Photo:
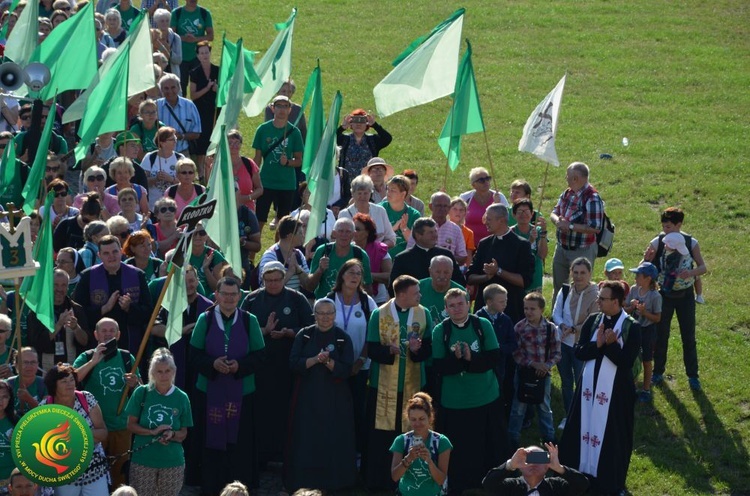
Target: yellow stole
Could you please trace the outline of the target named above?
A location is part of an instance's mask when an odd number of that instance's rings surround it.
[[[401,413],[396,411],[399,385],[399,375],[402,359],[400,354],[394,356],[394,365],[379,364],[379,374],[376,407],[375,428],[379,430],[393,430],[396,425],[396,420]],[[408,334],[414,332],[421,338],[427,328],[426,315],[424,308],[420,306],[410,308],[406,328],[401,328],[394,300],[393,298],[379,308],[379,321],[380,343],[386,346],[397,342],[401,347],[404,342],[408,343]],[[419,391],[421,386],[421,364],[411,360],[408,350],[408,344],[406,344],[407,351],[405,355],[404,372],[403,397],[405,401]]]

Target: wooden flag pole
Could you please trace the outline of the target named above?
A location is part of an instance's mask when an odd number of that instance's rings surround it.
[[[483,132],[486,149],[488,157],[488,161],[490,168],[490,174],[492,178],[494,188],[496,192],[500,191],[497,186],[497,180],[491,156],[487,135],[485,128]]]
[[[21,313],[25,304],[22,305],[20,301],[20,286],[19,279],[15,278],[14,281],[14,286],[15,292],[14,299],[15,315],[16,319],[15,326],[15,331],[16,335],[13,339],[17,341],[17,352],[20,352],[22,347],[21,328]],[[12,353],[9,352],[5,363],[8,364],[10,360]],[[11,347],[12,349],[12,342]]]
[[[175,271],[175,265],[171,263],[171,266],[152,314],[139,347],[137,354],[130,373],[133,374],[137,371],[139,364],[143,357],[148,340],[157,317],[164,297],[169,284]],[[124,407],[130,387],[126,383],[121,397],[117,412],[119,416]]]
[[[542,187],[541,189],[539,202],[537,206],[537,210],[541,213],[542,209],[541,209],[544,198],[544,193],[546,185],[548,174],[549,166],[549,162],[547,162],[544,175]]]

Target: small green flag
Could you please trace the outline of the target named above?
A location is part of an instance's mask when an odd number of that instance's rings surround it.
[[[246,95],[243,103],[245,112],[248,117],[253,117],[261,114],[268,103],[276,94],[283,84],[291,77],[291,58],[294,23],[297,12],[295,8],[286,22],[274,25],[279,32],[269,48],[255,67],[256,72],[263,86],[255,89],[252,94]]]
[[[166,289],[166,292],[162,303],[162,307],[169,312],[165,333],[165,338],[169,346],[173,345],[176,342],[182,337],[183,321],[183,313],[188,307],[187,294],[185,280],[185,269],[182,267],[175,266],[173,275]]]
[[[41,135],[34,161],[25,185],[22,191],[22,195],[24,199],[23,209],[27,216],[36,208],[36,202],[39,197],[40,190],[43,185],[49,146],[54,120],[53,118],[48,118]],[[56,94],[53,98],[51,108],[55,108],[56,102]]]
[[[125,130],[127,119],[127,99],[130,44],[123,44],[112,57],[116,57],[109,69],[90,94],[81,121],[78,132],[81,139],[75,150],[76,161],[81,160],[85,157],[90,145],[100,134]]]
[[[470,44],[467,39],[467,49],[460,64],[455,86],[454,98],[452,106],[438,141],[439,146],[448,159],[451,170],[455,171],[460,161],[461,147],[461,140],[463,135],[485,131],[476,82],[471,58],[472,52]]]
[[[31,58],[31,62],[41,62],[49,68],[51,75],[50,82],[40,91],[40,99],[46,100],[52,97],[55,92],[83,89],[87,87],[96,74],[97,70],[97,59],[96,40],[94,20],[94,4],[90,1],[84,8],[73,16],[56,27],[36,49]]]
[[[224,37],[223,42],[222,54],[219,79],[219,90],[217,96],[217,107],[223,107],[227,102],[230,81],[235,72],[236,62],[237,44],[229,41]],[[255,54],[258,53],[243,48],[244,76],[244,83],[243,94],[249,94],[253,92],[255,88],[262,86],[262,83],[253,66]]]
[[[220,139],[213,170],[210,177],[206,202],[216,198],[217,202],[213,216],[205,222],[205,228],[212,241],[218,245],[235,274],[242,274],[242,258],[240,247],[237,206],[234,185],[234,176],[232,170],[232,163],[229,151],[226,129],[223,125],[220,131]]]
[[[0,30],[0,38],[7,39],[7,32],[8,32],[10,16],[7,16]],[[13,13],[17,7],[21,0],[13,0],[7,12]]]
[[[307,176],[315,159],[322,137],[325,124],[325,119],[322,95],[322,82],[320,65],[318,60],[318,64],[309,78],[306,89],[306,98],[309,91],[312,93],[311,100],[311,106],[303,155],[302,168],[302,172]]]
[[[38,238],[34,246],[34,258],[40,265],[36,275],[24,278],[21,288],[20,293],[25,300],[26,304],[36,315],[39,321],[52,333],[55,329],[53,280],[54,276],[54,256],[52,240],[52,223],[50,218],[54,196],[54,192],[49,192],[45,201],[45,211]]]
[[[326,217],[326,207],[330,196],[333,190],[337,164],[335,159],[336,137],[342,103],[342,95],[337,91],[333,101],[318,149],[308,177],[308,187],[311,193],[310,199],[311,211],[308,226],[320,226]],[[305,243],[316,237],[318,228],[309,228],[306,233]]]
[[[4,56],[23,68],[29,63],[32,55],[38,43],[38,16],[39,2],[33,1],[28,1],[23,9],[12,31],[9,36],[5,46]]]
[[[0,162],[0,207],[10,202],[21,205],[22,201],[21,192],[22,188],[19,170],[16,161],[16,148],[14,140],[12,138],[6,146]]]

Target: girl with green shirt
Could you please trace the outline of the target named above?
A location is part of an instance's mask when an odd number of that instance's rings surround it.
[[[11,438],[12,432],[17,420],[13,406],[14,404],[12,387],[5,381],[0,379],[0,485],[5,487],[11,472],[15,467],[11,453]]]
[[[391,473],[394,482],[398,482],[399,493],[403,496],[436,496],[443,493],[446,482],[451,451],[453,447],[447,437],[431,430],[434,420],[434,411],[431,398],[427,393],[417,392],[408,402],[404,410],[404,417],[408,420],[412,430],[396,437],[390,449],[393,454]]]
[[[152,356],[149,368],[149,383],[138,387],[130,398],[126,408],[128,419],[128,430],[134,434],[133,451],[130,472],[130,482],[139,494],[170,495],[177,496],[183,484],[185,461],[182,443],[187,435],[187,428],[194,426],[188,395],[174,385],[176,366],[171,352],[165,348],[158,348]]]

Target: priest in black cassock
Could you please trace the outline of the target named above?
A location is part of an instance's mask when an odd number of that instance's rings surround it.
[[[624,287],[617,281],[605,281],[600,289],[598,300],[601,313],[592,314],[583,325],[579,341],[575,348],[576,357],[585,362],[560,444],[560,461],[569,466],[575,467],[590,478],[592,487],[597,493],[618,494],[624,490],[633,445],[634,413],[636,394],[632,370],[641,344],[641,329],[637,322],[622,309],[625,293]]]
[[[501,204],[493,204],[486,208],[485,223],[490,235],[480,241],[467,275],[469,284],[478,285],[475,305],[475,309],[483,308],[484,304],[483,291],[486,286],[493,283],[501,284],[508,292],[508,302],[505,312],[515,324],[524,318],[523,299],[526,293],[525,288],[529,286],[534,273],[535,261],[529,242],[515,234],[508,226],[508,208]]]
[[[389,292],[393,297],[392,283],[401,275],[409,275],[419,280],[430,277],[429,268],[432,258],[439,255],[447,256],[453,263],[453,268],[451,279],[458,284],[465,287],[466,281],[454,256],[449,250],[437,246],[438,238],[437,223],[430,217],[421,217],[415,221],[412,227],[412,233],[415,243],[412,247],[402,252],[395,257],[390,277]]]

